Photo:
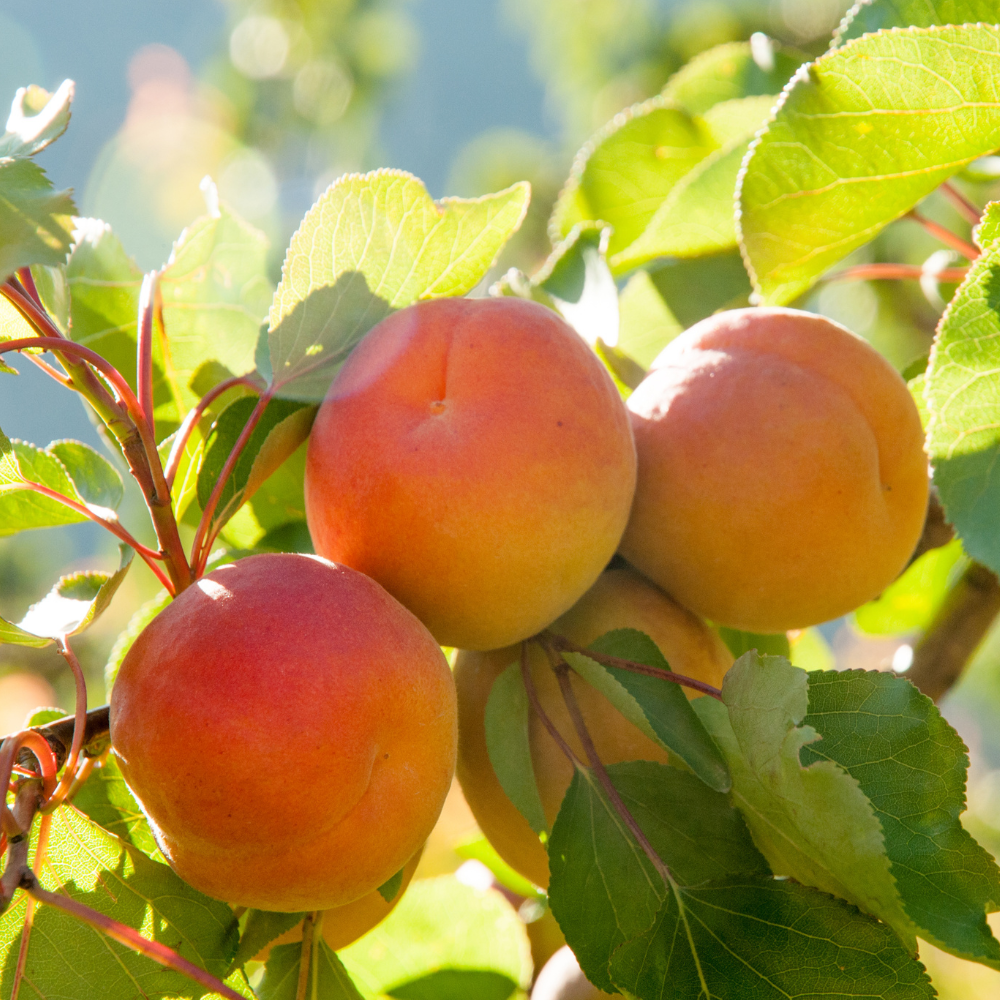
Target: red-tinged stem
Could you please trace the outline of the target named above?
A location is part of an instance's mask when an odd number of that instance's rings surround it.
[[[27,869],[22,876],[21,887],[37,901],[55,907],[89,925],[107,936],[161,964],[185,975],[228,1000],[244,1000],[239,995],[215,977],[182,957],[171,949],[157,942],[148,940],[131,928],[77,901],[42,888],[33,872]]]
[[[55,501],[99,524],[134,549],[147,564],[160,582],[171,594],[175,593],[174,586],[156,562],[165,558],[162,554],[154,551],[138,542],[120,523],[101,516],[90,508],[71,499],[56,491],[37,483],[29,482],[10,484],[10,490],[22,490],[37,493]]]
[[[980,250],[972,244],[964,240],[943,226],[925,217],[915,210],[911,210],[907,216],[920,224],[926,231],[939,240],[957,251],[972,262],[980,256]]]
[[[72,381],[69,377],[61,373],[55,368],[36,355],[29,354],[27,357],[33,364],[51,377],[65,387],[73,391],[78,391]]]
[[[531,706],[538,716],[554,741],[570,762],[577,767],[583,766],[581,761],[559,732],[541,705],[528,665],[527,641],[521,643],[521,651],[520,666],[522,677]]]
[[[673,882],[670,871],[650,843],[638,823],[627,808],[610,778],[597,752],[578,704],[570,682],[568,665],[562,662],[556,668],[556,673],[565,704],[576,729],[590,765],[615,809],[667,886]]]
[[[23,874],[27,869],[30,841],[30,831],[40,799],[40,794],[35,781],[26,781],[21,783],[16,795],[12,815],[12,820],[18,832],[8,835],[9,848],[6,866],[0,879],[0,914],[4,911],[11,901],[16,890],[20,885]]]
[[[203,574],[212,543],[218,533],[218,529],[213,530],[212,521],[225,486],[234,468],[253,431],[259,422],[271,398],[271,390],[267,390],[261,397],[236,441],[222,469],[208,501],[197,529],[192,548],[191,564],[197,578]]]
[[[65,635],[57,640],[60,653],[70,667],[74,677],[76,689],[76,696],[73,735],[70,751],[65,763],[62,777],[56,788],[41,806],[41,813],[48,814],[55,810],[65,799],[76,778],[77,763],[83,745],[86,726],[87,704],[87,688],[82,668]]]
[[[88,779],[94,769],[96,758],[90,757],[86,757],[77,769],[71,785],[65,795],[65,801],[71,802],[81,787]]]
[[[42,308],[41,299],[29,267],[22,267],[17,270],[17,279],[28,296]]]
[[[603,665],[617,668],[657,678],[691,688],[722,701],[721,690],[705,682],[685,676],[669,670],[653,667],[633,661],[597,652],[578,645],[565,637],[548,632],[542,632],[539,637],[543,645],[551,645],[559,651],[579,653]]]
[[[28,729],[5,738],[0,746],[0,787],[7,788],[18,753],[23,748],[30,750],[37,760],[42,781],[41,795],[43,799],[51,795],[56,785],[56,762],[52,751],[44,737],[37,731]],[[24,828],[6,805],[5,799],[0,799],[0,830],[5,833],[11,843],[22,835]]]
[[[193,430],[211,404],[228,390],[238,385],[245,385],[260,394],[261,388],[253,376],[243,375],[226,379],[207,392],[187,415],[178,430],[170,451],[164,472],[168,486],[172,487],[185,448]]]
[[[825,275],[822,281],[829,282],[851,280],[877,280],[910,279],[919,280],[928,273],[922,266],[888,263],[875,263],[854,266],[833,274]],[[968,267],[953,267],[931,273],[938,280],[945,283],[959,283],[964,280],[968,272]]]
[[[153,386],[152,353],[154,304],[158,283],[158,272],[154,271],[144,275],[139,297],[137,327],[137,395],[140,408],[149,427],[155,438],[155,430],[153,414]]]
[[[951,201],[954,206],[972,226],[978,225],[981,220],[981,211],[949,182],[944,182],[940,187],[941,193]]]
[[[34,899],[29,896],[26,903],[26,910],[10,999],[17,1000],[20,985],[23,978],[26,962],[36,903]],[[35,864],[40,870],[44,862],[48,844],[48,837],[50,817],[46,815],[40,821],[36,847]]]

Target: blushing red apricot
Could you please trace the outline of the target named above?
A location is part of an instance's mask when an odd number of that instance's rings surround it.
[[[534,634],[568,608],[587,590],[613,555],[627,521],[635,480],[635,456],[627,412],[606,370],[581,338],[553,312],[535,303],[506,299],[444,299],[416,304],[383,320],[359,344],[333,383],[311,431],[305,478],[306,512],[316,552],[372,576],[422,620],[442,644],[474,649],[497,648]]]
[[[652,637],[674,671],[719,686],[733,658],[719,638],[708,626],[630,568],[607,570],[572,609],[550,626],[552,631],[585,646],[611,630],[634,627]],[[521,655],[518,646],[486,652],[459,652],[455,669],[459,711],[459,746],[456,772],[467,801],[484,835],[509,865],[542,888],[548,884],[548,857],[536,834],[504,792],[490,764],[485,737],[485,708],[495,678]],[[666,762],[668,753],[622,716],[601,693],[571,673],[571,684],[599,755],[605,765],[638,759]],[[553,823],[574,771],[536,714],[531,713],[529,734],[534,772],[548,823]],[[529,667],[541,705],[579,757],[585,756],[546,656],[535,643],[529,649]]]
[[[927,507],[929,480],[920,419],[906,385],[889,363],[863,340],[825,317],[789,309],[756,308],[725,312],[705,319],[668,344],[629,401],[639,458],[639,477],[632,514],[620,551],[627,559],[684,605],[718,623],[758,632],[777,632],[832,620],[878,595],[904,568],[920,537]]]
[[[146,811],[163,852],[179,875],[200,891],[233,904],[278,911],[320,910],[352,903],[392,877],[423,844],[437,819],[453,775],[456,743],[455,691],[451,673],[439,647],[421,623],[369,577],[313,556],[276,554],[254,556],[216,570],[189,587],[141,633],[122,663],[111,697],[111,738],[126,780]]]

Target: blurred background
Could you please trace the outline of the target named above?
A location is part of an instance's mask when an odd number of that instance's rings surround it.
[[[7,105],[17,87],[34,82],[52,90],[67,76],[77,82],[73,119],[67,134],[38,158],[58,187],[73,187],[80,213],[108,220],[143,270],[162,265],[182,228],[205,210],[198,182],[210,173],[223,198],[270,237],[275,280],[290,235],[317,196],[342,173],[390,165],[423,178],[432,196],[483,194],[528,178],[534,190],[529,216],[497,266],[533,272],[550,252],[545,222],[577,148],[618,110],[657,93],[674,70],[703,49],[762,31],[811,55],[820,53],[848,5],[847,0],[172,0],[171,4],[117,0],[34,0],[28,4],[0,0],[0,103]],[[942,707],[971,750],[969,827],[991,849],[1000,851],[1000,634],[992,635]],[[868,338],[904,373],[925,355],[943,303],[911,283],[828,283],[799,305],[828,314]],[[86,525],[0,538],[0,615],[16,622],[67,568],[111,566],[117,553],[100,529]],[[916,614],[888,626],[878,615],[839,620],[800,638],[798,656],[803,665],[904,670],[922,619]],[[7,435],[42,444],[66,436],[101,445],[80,404],[31,366],[16,362],[23,375],[0,380],[0,425]],[[72,704],[72,683],[56,653],[3,646],[0,650],[0,733],[20,727],[27,706]],[[104,701],[103,666],[114,638],[139,604],[156,593],[154,582],[143,566],[134,569],[106,617],[78,641],[95,705]],[[1000,996],[1000,975],[924,949],[942,997]],[[856,258],[920,263],[941,247],[914,223],[899,223]],[[446,809],[440,851],[429,850],[428,871],[462,863],[448,845],[476,837],[471,818],[458,799]],[[954,545],[922,568],[943,586],[963,567],[962,552]],[[943,201],[930,199],[924,214],[958,229],[958,219]],[[134,495],[122,518],[143,541],[143,511]],[[990,192],[969,180],[965,190],[981,204]]]

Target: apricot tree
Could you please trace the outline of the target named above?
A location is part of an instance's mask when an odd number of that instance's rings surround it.
[[[70,192],[55,192],[33,157],[67,128],[74,88],[18,90],[0,145],[0,357],[18,353],[84,401],[109,454],[66,439],[41,447],[0,435],[0,535],[91,519],[121,542],[117,569],[66,574],[18,623],[0,621],[0,642],[58,649],[77,682],[74,713],[42,708],[0,743],[0,996],[329,998],[523,995],[533,980],[524,920],[548,911],[571,949],[559,961],[603,991],[641,998],[933,997],[919,942],[1000,971],[1000,946],[985,918],[1000,908],[1000,867],[961,825],[969,753],[936,707],[1000,613],[1000,389],[1000,202],[990,202],[990,156],[1000,145],[1000,27],[994,2],[873,0],[852,7],[824,55],[810,61],[762,36],[700,54],[648,102],[622,111],[580,151],[551,218],[552,256],[533,276],[512,270],[484,291],[490,268],[528,208],[526,183],[477,199],[432,200],[419,179],[392,169],[336,179],[301,221],[272,294],[262,238],[204,186],[208,211],[182,233],[164,267],[143,276],[107,224],[77,217]],[[901,374],[852,332],[800,309],[818,282],[914,280],[944,308],[929,353]],[[803,662],[801,632],[848,611],[863,622],[915,597],[926,608],[908,672],[834,670]],[[457,727],[459,779],[492,847],[480,851],[507,895],[413,872],[452,779]],[[122,632],[107,667],[111,706],[91,708],[73,640],[105,611],[137,556],[163,587]],[[955,258],[918,264],[865,260],[865,247],[904,219],[921,224]],[[125,471],[141,490],[155,542],[118,520]],[[931,582],[920,566],[946,544],[963,548],[953,580]],[[927,218],[926,199],[955,207],[951,226]],[[455,646],[453,676],[438,644]]]

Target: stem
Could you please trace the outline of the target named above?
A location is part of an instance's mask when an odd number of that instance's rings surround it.
[[[825,282],[853,280],[920,279],[926,274],[922,266],[887,263],[874,263],[854,266],[824,277]],[[944,268],[933,276],[943,283],[961,283],[968,273],[968,267],[956,267],[954,268]]]
[[[226,484],[241,454],[271,399],[271,389],[262,394],[227,458],[213,489],[198,526],[192,546],[191,564],[197,576],[203,574],[212,542],[218,533],[218,529],[212,530],[212,520]]]
[[[42,302],[29,267],[22,267],[17,269],[17,279],[23,289],[33,302],[37,303],[41,308]]]
[[[15,970],[10,1000],[17,1000],[20,985],[22,980],[27,957],[29,942],[33,923],[36,901],[29,896],[26,903],[26,909],[17,962]],[[35,865],[40,868],[44,862],[47,848],[50,817],[46,815],[42,817],[39,827],[36,848]]]
[[[152,353],[154,302],[158,286],[158,272],[152,271],[144,276],[139,296],[137,327],[137,361],[136,365],[137,397],[145,420],[155,438],[155,428],[153,414],[153,386]]]
[[[36,355],[30,354],[26,356],[33,364],[51,377],[65,387],[73,391],[77,391],[70,378],[61,373],[55,368]]]
[[[910,218],[919,223],[926,231],[946,245],[956,250],[972,262],[980,256],[980,250],[972,244],[964,240],[943,226],[925,217],[915,210],[911,210],[905,217]]]
[[[638,823],[627,808],[613,784],[596,750],[573,691],[569,676],[569,666],[559,658],[559,663],[554,667],[564,701],[591,767],[619,815],[630,831],[668,888],[673,881],[670,871],[649,842]]]
[[[22,748],[26,748],[35,756],[42,781],[41,797],[48,799],[56,787],[56,763],[54,755],[48,743],[40,733],[29,729],[7,737],[0,744],[0,787],[8,788],[13,767]],[[0,830],[7,836],[11,847],[22,835],[25,827],[18,819],[17,815],[8,808],[4,797],[0,801]],[[34,779],[21,786],[18,797],[25,788],[32,788],[35,783]],[[36,787],[33,793],[38,799],[39,793]]]
[[[309,976],[314,956],[314,940],[318,913],[314,911],[306,915],[303,921],[303,931],[298,982],[295,996],[295,1000],[307,1000]]]
[[[45,814],[50,813],[62,803],[76,779],[77,764],[83,744],[86,727],[87,703],[87,694],[86,683],[80,663],[71,648],[67,636],[60,636],[58,640],[59,651],[72,670],[76,687],[76,698],[73,735],[70,751],[65,763],[63,776],[56,788],[41,806],[41,811]]]
[[[40,738],[42,742],[35,744],[44,753],[46,749],[52,761],[53,775],[65,762],[72,744],[76,722],[75,716],[68,716],[46,725],[26,731],[34,738]],[[109,706],[105,705],[91,710],[86,714],[83,747],[88,756],[99,756],[107,747],[109,732]],[[0,756],[4,752],[0,743]],[[38,752],[31,748],[37,757]]]
[[[966,664],[987,633],[1000,611],[1000,582],[994,572],[974,561],[949,593],[928,629],[915,647],[913,664],[904,676],[926,695],[937,701],[958,681]]]
[[[542,707],[535,688],[528,664],[527,649],[527,641],[521,643],[521,658],[520,665],[523,681],[532,707],[553,739],[570,762],[576,767],[582,767],[583,764],[558,731],[554,724]]]
[[[721,691],[708,683],[682,675],[670,670],[653,667],[633,661],[597,652],[578,645],[565,637],[545,631],[539,635],[544,646],[549,644],[558,651],[579,653],[603,665],[658,678],[690,688],[722,701]]]
[[[262,391],[256,380],[250,374],[227,379],[215,386],[201,398],[196,406],[187,414],[178,430],[165,467],[165,477],[167,484],[171,489],[185,448],[191,434],[209,406],[224,393],[237,385],[244,385],[259,393]]]
[[[981,211],[949,182],[947,181],[940,185],[940,191],[966,219],[973,226],[978,225],[981,220]]]
[[[34,781],[21,783],[16,796],[12,817],[17,829],[17,833],[9,836],[9,848],[7,864],[0,881],[0,915],[6,909],[20,884],[27,867],[30,843],[30,831],[39,802],[40,796]]]
[[[954,529],[946,520],[946,515],[936,489],[932,487],[929,495],[928,508],[923,531],[920,539],[908,563],[906,568],[927,552],[948,544],[955,536]]]
[[[188,977],[229,1000],[243,1000],[238,994],[209,973],[183,958],[171,949],[157,942],[146,939],[136,931],[72,899],[43,889],[34,873],[29,869],[23,873],[20,885],[29,895],[38,901],[58,908],[124,945]]]

